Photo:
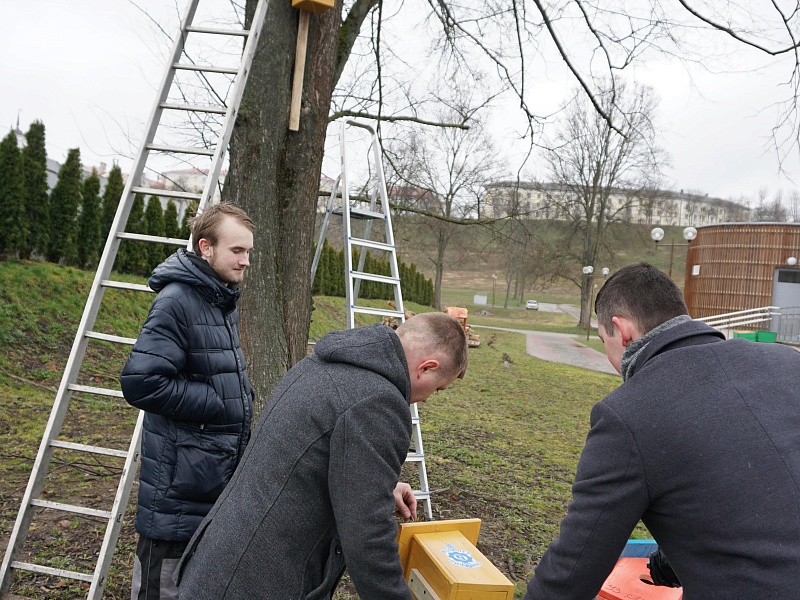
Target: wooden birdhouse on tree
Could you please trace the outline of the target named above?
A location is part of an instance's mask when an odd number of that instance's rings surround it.
[[[292,0],[292,7],[311,13],[320,13],[325,11],[334,7],[335,0]]]
[[[308,35],[309,19],[310,13],[321,13],[334,7],[335,0],[292,0],[292,7],[300,9],[297,43],[296,48],[296,55],[290,111],[289,129],[293,131],[299,131],[300,110],[302,94]]]

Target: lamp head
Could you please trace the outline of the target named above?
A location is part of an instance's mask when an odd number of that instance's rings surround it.
[[[664,237],[664,231],[662,228],[656,227],[651,230],[651,238],[657,243],[661,241]]]
[[[583,274],[588,275],[592,274],[594,269],[593,270],[593,266],[584,266],[582,270]]]
[[[787,265],[790,266],[796,266],[798,262],[798,260],[796,257],[792,256],[787,259]]]
[[[686,227],[683,231],[683,235],[684,239],[690,242],[696,238],[697,232],[696,228],[692,227]]]

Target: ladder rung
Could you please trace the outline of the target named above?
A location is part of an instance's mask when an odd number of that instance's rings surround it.
[[[158,243],[163,243],[185,247],[187,246],[188,240],[184,239],[161,237],[163,236],[154,236],[142,234],[126,232],[117,232],[117,237],[121,239],[127,239]]]
[[[133,187],[131,192],[135,193],[165,197],[193,200],[200,200],[202,194],[172,190],[159,189],[140,187]]]
[[[68,389],[72,391],[112,397],[122,398],[124,397],[121,391],[82,385],[74,384],[68,385]]]
[[[237,75],[239,68],[237,67],[216,67],[209,65],[196,65],[181,63],[173,63],[173,69],[203,72],[208,72]]]
[[[216,29],[192,26],[189,26],[184,29],[188,32],[221,35],[248,37],[250,31],[245,29],[241,30],[229,29]]]
[[[88,338],[117,343],[131,345],[135,344],[137,338],[131,338],[102,333],[91,331],[86,331],[85,336]]]
[[[414,451],[412,451],[407,454],[405,461],[408,462],[420,462],[424,460],[424,454],[419,453]]]
[[[394,251],[396,248],[396,246],[380,242],[360,238],[356,238],[350,237],[350,242],[355,245],[387,251]]]
[[[417,500],[421,500],[430,499],[431,497],[431,493],[427,491],[418,490],[414,490],[413,493],[415,497]]]
[[[406,315],[403,313],[398,311],[394,311],[376,308],[367,307],[355,305],[351,305],[351,310],[356,313],[369,314],[380,316],[392,316],[400,318],[404,317]]]
[[[209,156],[213,156],[215,151],[203,148],[198,148],[176,147],[164,145],[152,144],[146,144],[146,149],[153,151],[157,151],[175,154],[189,154]]]
[[[227,114],[227,107],[195,105],[184,104],[166,103],[167,102],[159,104],[161,108],[167,110],[178,110],[192,112],[200,112],[214,114]]]
[[[384,219],[387,217],[382,213],[381,213],[364,209],[354,208],[350,208],[350,214],[351,218],[362,219]],[[336,209],[332,211],[334,215],[335,214],[342,215],[342,209]]]
[[[56,502],[35,499],[31,501],[31,505],[56,510],[89,516],[100,517],[106,519],[110,519],[112,515],[111,511],[107,511]]]
[[[93,578],[92,575],[78,572],[61,569],[57,569],[34,564],[15,561],[11,561],[10,567],[14,569],[44,574],[89,582],[91,583]]]
[[[147,292],[154,293],[154,291],[147,285],[124,282],[118,281],[108,280],[104,280],[100,282],[102,286],[110,288],[124,289]]]
[[[373,281],[386,284],[395,285],[399,284],[400,280],[399,278],[385,276],[369,273],[352,270],[350,273],[352,277],[357,279]]]
[[[100,447],[81,444],[59,440],[54,440],[50,442],[50,446],[89,453],[123,458],[127,458],[127,453],[126,451]]]

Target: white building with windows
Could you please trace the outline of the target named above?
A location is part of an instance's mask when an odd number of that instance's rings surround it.
[[[750,217],[750,207],[731,201],[702,195],[664,190],[633,190],[614,188],[605,203],[606,216],[610,219],[639,224],[682,226],[695,226],[747,221]],[[485,185],[486,193],[481,213],[487,217],[501,218],[512,214],[534,219],[567,219],[567,208],[570,203],[570,196],[576,193],[575,189],[557,184],[520,181],[500,181]]]

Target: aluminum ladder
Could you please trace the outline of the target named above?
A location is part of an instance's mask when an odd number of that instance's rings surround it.
[[[343,233],[346,317],[348,330],[355,327],[355,314],[364,314],[396,318],[402,323],[405,319],[405,313],[389,204],[378,136],[374,128],[369,125],[353,120],[348,120],[340,124],[341,172],[334,185],[328,203],[312,265],[311,276],[312,285],[317,270],[331,215],[341,215],[343,220]],[[367,209],[352,206],[350,192],[350,178],[348,168],[348,145],[346,137],[348,126],[364,129],[369,133],[372,159],[369,163],[369,172],[373,173],[369,205]],[[410,404],[412,422],[412,448],[407,455],[406,462],[416,464],[420,488],[413,490],[417,500],[422,502],[427,519],[432,521],[431,499],[421,433],[419,413],[416,404]],[[395,310],[368,307],[358,304],[360,285],[362,281],[372,281],[389,285],[393,289]],[[365,272],[366,255],[368,250],[380,251],[387,256],[390,267],[390,276]],[[380,221],[383,225],[383,241],[372,240],[372,224]],[[353,220],[365,221],[363,237],[353,236]],[[353,267],[354,248],[360,249],[357,269]],[[341,189],[341,206],[335,206]]]
[[[0,572],[0,594],[8,593],[16,571],[26,571],[89,583],[88,600],[101,599],[125,510],[138,468],[143,417],[140,411],[128,449],[114,449],[78,443],[60,438],[72,395],[76,392],[106,398],[123,398],[119,390],[80,385],[78,379],[89,341],[96,340],[133,346],[135,339],[93,331],[105,289],[116,288],[153,293],[149,286],[110,279],[121,240],[164,244],[172,246],[188,246],[188,240],[130,233],[125,230],[135,195],[142,194],[198,202],[198,211],[202,211],[213,199],[247,78],[263,25],[269,0],[259,0],[250,29],[205,27],[193,25],[201,0],[190,0],[180,25],[142,141],[126,184],[97,269],[69,356],[9,541]],[[35,511],[42,509],[98,518],[107,521],[94,572],[80,572],[19,561]],[[124,464],[113,502],[109,511],[44,500],[40,497],[55,449],[124,459]],[[211,161],[202,193],[156,189],[140,185],[144,171],[161,153],[189,163],[199,156]],[[193,59],[192,45],[200,39],[225,40],[217,43],[237,44],[236,66],[217,66],[200,64]],[[215,134],[217,139],[188,147],[163,141],[177,134],[169,121],[177,117],[204,127],[202,139],[207,140]],[[198,82],[206,86],[201,104],[186,102],[186,88],[200,89]],[[210,79],[214,77],[222,77],[222,93]],[[208,0],[200,10],[208,9]]]

